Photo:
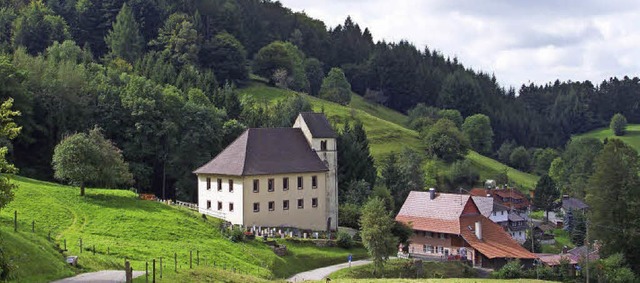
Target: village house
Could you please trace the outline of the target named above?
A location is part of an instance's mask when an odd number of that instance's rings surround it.
[[[579,199],[571,197],[567,195],[563,195],[561,202],[561,209],[563,213],[566,213],[570,211],[576,211],[585,212],[588,210],[589,206]]]
[[[565,246],[560,254],[552,254],[540,253],[536,254],[540,263],[546,266],[556,268],[561,268],[564,264],[568,268],[567,271],[570,275],[575,276],[575,272],[580,264],[584,264],[587,259],[591,262],[596,262],[599,258],[599,245],[596,243],[593,248],[587,252],[587,246],[582,246],[571,249],[569,249]]]
[[[510,188],[491,188],[487,189],[483,188],[474,188],[469,192],[473,196],[480,196],[484,197],[489,196],[493,198],[494,202],[504,206],[512,210],[516,210],[520,212],[525,212],[528,210],[530,203],[526,196],[521,192],[516,189]]]
[[[468,195],[457,194],[437,193],[433,188],[427,192],[411,191],[395,219],[412,227],[414,234],[410,239],[408,249],[410,256],[429,259],[458,260],[468,260],[475,266],[490,268],[500,268],[511,259],[520,259],[527,267],[532,265],[536,256],[522,247],[506,233],[502,227],[484,216],[472,197]]]
[[[194,171],[198,180],[198,204],[200,213],[222,219],[237,225],[271,227],[289,227],[319,231],[324,230],[336,230],[338,223],[337,168],[336,134],[323,113],[300,113],[292,128],[252,128],[247,130],[208,163]]]
[[[494,202],[494,198],[490,196],[482,197],[484,196],[472,196],[473,200],[478,207],[482,215],[483,215],[502,227],[514,240],[521,244],[526,241],[526,230],[528,227],[526,218],[520,215],[520,213],[496,202]]]

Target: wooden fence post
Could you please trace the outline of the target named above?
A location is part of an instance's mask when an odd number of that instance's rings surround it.
[[[32,232],[36,233],[35,232],[35,220],[32,220]]]
[[[163,264],[162,257],[160,257],[160,278],[164,277],[163,276]]]
[[[189,265],[190,267],[188,268],[192,269],[192,251],[190,251]]]
[[[199,250],[197,250],[196,261],[198,267],[199,265]]]
[[[156,266],[156,259],[153,259],[153,264],[152,271],[153,269],[152,276],[152,282],[155,283],[156,281],[155,282]]]
[[[79,238],[80,253],[82,253],[83,246],[82,248],[83,245],[82,240],[82,239],[83,238]]]
[[[148,263],[149,262],[145,262],[145,271],[146,283],[150,282],[149,281]]]
[[[174,259],[175,271],[177,274],[177,253],[174,252]]]
[[[93,245],[93,255],[95,255],[96,251],[95,245]]]
[[[17,232],[18,228],[18,225],[17,220],[18,214],[17,210],[15,211],[14,212],[14,232]]]
[[[64,239],[64,251],[67,251],[67,246],[66,239]]]

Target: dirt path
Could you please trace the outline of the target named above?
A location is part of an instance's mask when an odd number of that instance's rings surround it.
[[[329,275],[334,272],[345,268],[349,268],[349,263],[344,263],[320,268],[300,273],[297,274],[286,280],[289,282],[301,282],[309,280],[321,280],[325,278]],[[352,267],[367,264],[373,262],[369,260],[359,260],[357,261],[353,261],[351,264]]]
[[[85,273],[72,277],[67,278],[52,282],[53,283],[74,283],[85,282],[108,283],[114,283],[125,282],[125,272],[122,270],[108,270],[102,271],[89,273]],[[133,278],[146,275],[144,271],[133,271]]]

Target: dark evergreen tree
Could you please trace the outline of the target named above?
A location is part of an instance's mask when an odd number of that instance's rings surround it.
[[[105,41],[110,50],[112,56],[121,58],[130,62],[135,62],[141,55],[144,49],[145,42],[139,31],[139,26],[135,19],[130,7],[124,4],[118,14],[110,32],[105,36]]]

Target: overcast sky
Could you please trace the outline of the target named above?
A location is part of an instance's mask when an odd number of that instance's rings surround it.
[[[533,82],[541,85],[556,79],[577,81],[590,80],[596,84],[613,76],[638,76],[640,68],[640,1],[609,0],[605,1],[584,0],[578,1],[534,0],[362,0],[279,0],[294,11],[305,11],[309,16],[323,20],[330,28],[342,23],[348,15],[363,28],[368,26],[375,40],[398,41],[404,39],[414,44],[422,51],[426,45],[432,50],[438,50],[446,56],[457,56],[460,62],[471,68],[494,74],[503,85],[518,87],[524,83]]]

